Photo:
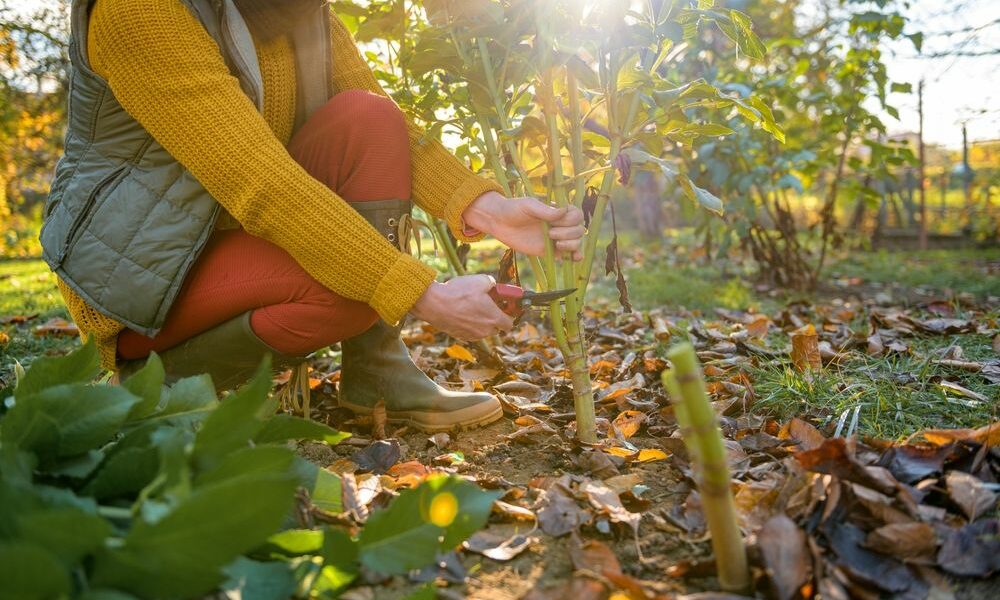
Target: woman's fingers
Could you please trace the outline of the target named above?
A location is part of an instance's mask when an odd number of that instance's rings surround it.
[[[572,226],[551,227],[549,231],[549,237],[553,240],[566,240],[570,241],[574,240],[578,240],[584,236],[587,230],[580,224]]]

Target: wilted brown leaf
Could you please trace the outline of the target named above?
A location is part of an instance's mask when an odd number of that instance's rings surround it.
[[[485,529],[474,534],[463,544],[464,548],[472,552],[477,553],[500,562],[509,561],[524,552],[533,544],[538,543],[538,538],[520,534],[516,534],[510,537],[496,535]]]
[[[796,457],[802,467],[809,471],[834,475],[841,479],[866,486],[883,493],[888,494],[893,493],[894,488],[883,481],[875,477],[859,463],[848,448],[846,441],[842,438],[827,439],[819,448],[798,453]]]
[[[34,336],[79,336],[79,330],[75,324],[64,319],[56,317],[49,320],[42,324],[35,327],[34,332]]]
[[[810,324],[796,331],[791,334],[792,347],[791,354],[791,359],[794,365],[799,371],[804,372],[810,370],[821,370],[822,364],[818,341],[818,335],[813,325]]]
[[[632,410],[627,410],[622,412],[614,419],[613,423],[620,433],[626,438],[631,438],[638,432],[646,418],[645,414],[640,411]]]
[[[476,361],[475,356],[466,348],[458,344],[453,344],[446,349],[447,356],[454,359],[472,363]]]
[[[800,448],[804,450],[812,450],[821,446],[826,440],[825,436],[821,433],[811,424],[799,418],[793,418],[783,426],[778,436],[779,439],[790,439],[799,442]]]
[[[881,527],[869,533],[866,542],[867,547],[884,554],[905,560],[916,560],[927,561],[933,559],[938,545],[938,541],[934,528],[926,523],[913,521],[906,523],[892,523]]]
[[[986,577],[1000,570],[1000,522],[993,519],[974,522],[959,529],[950,530],[944,537],[937,559],[941,568],[954,575],[974,577]]]
[[[566,493],[561,485],[554,485],[544,491],[541,508],[537,513],[538,523],[543,532],[554,537],[565,535],[577,529],[582,525],[590,523],[592,519],[591,513],[579,507],[575,500]]]
[[[997,504],[997,494],[984,487],[984,483],[974,476],[960,471],[949,471],[945,478],[949,495],[954,503],[959,506],[971,523],[992,509]]]
[[[387,417],[385,402],[380,399],[373,408],[372,417],[372,438],[375,440],[382,440],[388,437],[386,433]]]
[[[803,586],[808,582],[811,569],[811,560],[807,546],[806,534],[789,518],[783,514],[778,514],[767,521],[756,536],[768,577],[771,582],[775,596],[779,600],[790,600],[796,597]]]
[[[605,544],[596,540],[587,540],[583,541],[575,534],[570,540],[570,556],[574,569],[593,572],[599,574],[621,574],[621,566],[613,551]]]

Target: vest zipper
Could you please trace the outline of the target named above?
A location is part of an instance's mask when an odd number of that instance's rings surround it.
[[[82,232],[82,225],[87,219],[99,195],[114,182],[119,179],[126,173],[130,166],[127,162],[117,168],[98,182],[87,198],[83,206],[71,225],[64,243],[57,260],[58,264],[62,264],[67,254],[71,248],[76,242]]]

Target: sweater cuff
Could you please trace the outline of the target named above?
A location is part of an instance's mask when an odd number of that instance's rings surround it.
[[[399,258],[378,283],[369,304],[386,323],[394,326],[406,315],[435,279],[436,271],[409,255],[400,254]]]
[[[494,191],[503,194],[503,188],[494,181],[477,176],[473,176],[465,180],[452,194],[447,203],[445,210],[445,219],[456,239],[462,242],[473,242],[481,240],[485,234],[467,226],[462,216],[464,212],[473,201],[486,192]]]

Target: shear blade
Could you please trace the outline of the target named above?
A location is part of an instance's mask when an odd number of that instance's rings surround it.
[[[573,288],[571,289],[554,290],[545,292],[526,292],[525,300],[526,300],[533,305],[543,305],[563,298],[568,296],[577,290]]]

